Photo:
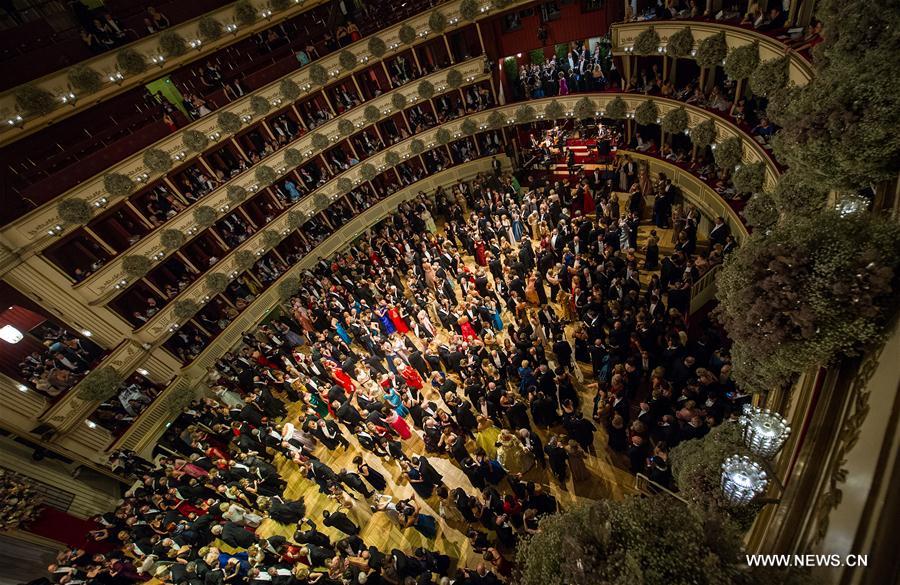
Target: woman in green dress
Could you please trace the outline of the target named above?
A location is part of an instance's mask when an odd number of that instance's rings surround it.
[[[487,416],[479,415],[477,418],[478,425],[475,433],[476,439],[476,444],[483,449],[489,459],[493,460],[497,458],[497,451],[496,444],[500,435],[500,431]]]

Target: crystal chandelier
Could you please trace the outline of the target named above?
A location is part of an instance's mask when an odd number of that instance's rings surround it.
[[[768,482],[766,474],[758,463],[745,456],[732,455],[725,460],[722,465],[722,488],[725,496],[729,503],[738,506],[746,505],[766,489]]]
[[[786,419],[777,413],[748,404],[743,407],[743,414],[739,420],[743,430],[743,442],[752,453],[763,459],[768,460],[774,457],[784,444],[791,432]]]

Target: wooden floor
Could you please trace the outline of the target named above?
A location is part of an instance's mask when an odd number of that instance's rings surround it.
[[[449,524],[439,517],[437,495],[425,501],[415,495],[423,512],[434,516],[439,522],[438,536],[430,542],[414,529],[402,529],[384,513],[371,513],[369,505],[359,494],[354,494],[359,498],[347,514],[361,529],[361,536],[368,546],[374,545],[384,552],[396,548],[406,551],[422,546],[445,553],[458,561],[460,566],[474,567],[481,559],[470,547],[465,534],[466,526]],[[607,437],[603,428],[598,428],[594,443],[597,456],[590,456],[586,462],[591,474],[589,480],[573,483],[570,473],[567,484],[561,484],[547,472],[536,465],[524,478],[539,483],[557,498],[561,506],[566,507],[580,501],[614,498],[618,499],[634,493],[634,478],[624,468],[623,461],[616,465],[607,447]],[[386,491],[396,499],[414,497],[413,489],[401,479],[401,470],[396,462],[382,460],[360,447],[354,437],[345,434],[351,442],[351,449],[340,448],[330,452],[320,445],[314,454],[336,471],[343,469],[355,472],[356,467],[351,460],[360,453],[371,467],[383,474],[390,482]],[[283,478],[289,483],[284,496],[291,499],[304,498],[308,514],[333,541],[344,537],[338,530],[321,526],[322,510],[337,510],[338,503],[320,493],[315,483],[302,476],[294,463],[286,460],[279,453],[275,461]],[[428,459],[443,476],[448,488],[462,487],[471,495],[479,492],[450,458],[428,454]],[[583,368],[584,382],[578,384],[584,415],[590,420],[596,384],[591,383],[590,368]],[[256,532],[261,535],[281,534],[289,538],[293,535],[295,528],[266,519]],[[407,455],[426,453],[421,438],[413,428],[414,436],[402,444]],[[661,253],[671,252],[671,230],[657,230],[661,240]],[[302,410],[300,404],[289,404],[288,420],[295,421]],[[643,244],[652,226],[642,225],[639,231],[639,248]],[[425,391],[428,398],[444,405],[437,393],[426,385]],[[550,434],[537,430],[545,444]],[[509,492],[508,486],[503,481],[498,488],[502,492]],[[470,443],[470,453],[475,451],[474,443]],[[649,275],[644,275],[641,280],[645,283]],[[562,432],[561,427],[550,431]],[[229,550],[226,544],[222,550]]]

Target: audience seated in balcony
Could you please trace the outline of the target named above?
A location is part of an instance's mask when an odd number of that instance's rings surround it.
[[[19,367],[22,380],[26,380],[39,392],[49,397],[56,397],[69,389],[84,377],[101,353],[99,347],[87,340],[82,339],[64,328],[58,328],[48,323],[42,330],[42,339],[45,349],[42,353],[36,351],[26,357]]]

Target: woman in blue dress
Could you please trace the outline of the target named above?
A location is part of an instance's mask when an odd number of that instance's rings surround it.
[[[499,308],[496,302],[492,300],[488,300],[487,308],[491,311],[491,315],[492,325],[495,330],[499,332],[503,331],[503,323]]]
[[[349,345],[353,342],[351,337],[339,319],[333,316],[332,321],[332,325],[335,330],[341,339]]]
[[[514,211],[512,214],[512,231],[515,238],[517,242],[521,240],[523,236],[524,230],[523,224],[519,213]]]
[[[288,194],[288,196],[291,202],[296,202],[300,200],[301,195],[299,191],[291,180],[287,180],[284,184],[284,187]]]
[[[388,313],[389,310],[387,306],[386,301],[382,301],[381,305],[377,308],[376,313],[383,329],[383,333],[388,336],[396,332],[393,322],[392,322]]]
[[[434,517],[420,512],[418,504],[413,499],[399,504],[398,507],[401,520],[404,526],[414,528],[422,534],[426,539],[433,540],[437,534],[437,524]]]
[[[400,417],[406,417],[409,413],[409,411],[403,403],[401,398],[396,389],[391,386],[386,391],[383,397],[394,409]]]

